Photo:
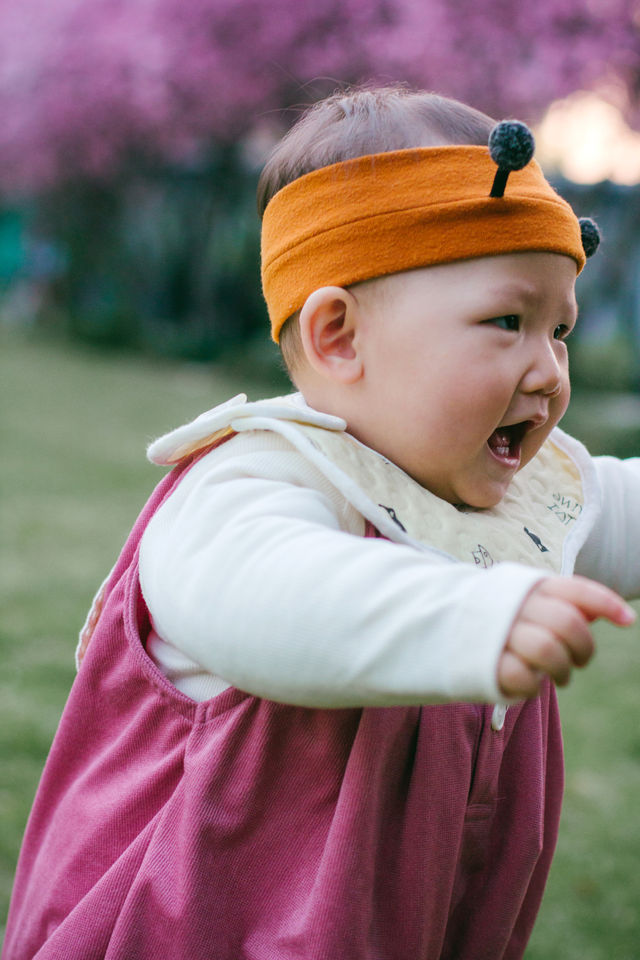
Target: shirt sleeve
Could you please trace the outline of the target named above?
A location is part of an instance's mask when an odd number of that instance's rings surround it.
[[[364,523],[318,472],[279,436],[258,442],[247,434],[234,438],[195,466],[153,518],[141,541],[140,582],[157,633],[211,673],[252,694],[274,700],[311,707],[386,706],[461,700],[494,701],[502,699],[496,680],[498,661],[512,622],[526,595],[546,573],[517,564],[500,564],[486,571],[408,545],[355,535]]]
[[[601,509],[597,520],[577,558],[575,572],[599,581],[609,586],[627,599],[640,598],[640,458],[621,460],[611,457],[598,457],[593,460],[600,488]]]

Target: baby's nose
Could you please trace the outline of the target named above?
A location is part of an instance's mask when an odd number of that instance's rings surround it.
[[[539,346],[532,355],[530,364],[520,385],[525,392],[540,393],[551,399],[561,394],[565,382],[566,370],[551,343],[547,342]]]
[[[562,384],[559,379],[556,385],[549,389],[543,391],[545,396],[551,399],[559,395],[562,391]]]

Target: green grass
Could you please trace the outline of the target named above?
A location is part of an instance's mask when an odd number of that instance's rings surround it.
[[[4,917],[22,832],[41,769],[74,673],[73,657],[76,637],[95,589],[109,570],[132,523],[161,471],[144,461],[146,441],[244,388],[252,398],[283,388],[281,379],[271,387],[262,380],[228,372],[83,351],[69,346],[3,335],[0,341],[0,409],[2,445],[0,492],[2,560],[0,570],[3,611],[0,626],[0,770],[0,919]],[[599,654],[593,667],[576,677],[570,688],[561,692],[567,759],[567,792],[559,847],[544,904],[526,959],[636,960],[640,941],[640,826],[637,812],[640,793],[640,714],[637,692],[640,681],[639,630],[617,631],[598,627]],[[574,416],[587,440],[590,414]]]

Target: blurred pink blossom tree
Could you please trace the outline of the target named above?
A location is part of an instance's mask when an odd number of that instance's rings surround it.
[[[275,116],[282,107],[306,101],[336,85],[336,81],[402,80],[461,98],[491,113],[535,119],[551,100],[581,87],[615,86],[632,116],[640,96],[640,4],[635,0],[540,0],[530,3],[512,0],[231,0],[24,0],[0,5],[0,189],[45,187],[79,175],[108,179],[135,157],[148,156],[176,162],[196,157],[212,142],[231,142]]]
[[[27,240],[52,244],[65,267],[38,288],[44,291],[36,317],[78,338],[202,358],[265,327],[258,272],[259,231],[254,199],[256,170],[265,148],[296,114],[284,108],[303,106],[343,83],[403,81],[462,99],[496,116],[535,121],[552,100],[581,88],[606,89],[633,119],[640,119],[640,0],[329,0],[7,0],[0,4],[0,199],[21,209]],[[22,273],[26,283],[37,272],[27,256]]]

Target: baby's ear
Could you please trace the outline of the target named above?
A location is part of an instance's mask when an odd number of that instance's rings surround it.
[[[300,331],[303,348],[309,364],[323,377],[346,384],[353,383],[359,379],[362,373],[362,365],[357,348],[359,309],[357,302],[351,293],[343,288],[331,286],[318,289],[308,297],[300,313]]]

